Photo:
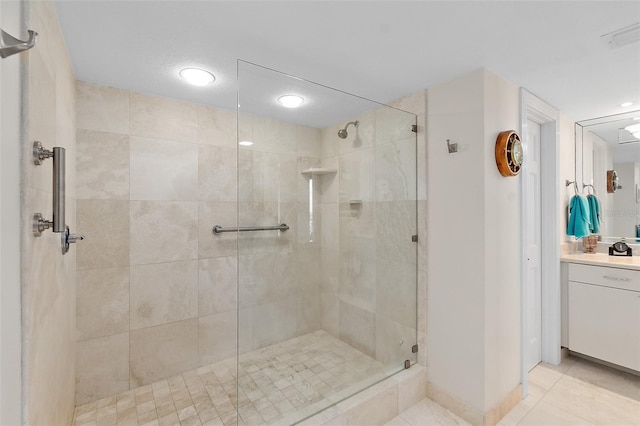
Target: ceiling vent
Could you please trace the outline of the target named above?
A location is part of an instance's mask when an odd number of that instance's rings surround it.
[[[631,25],[606,34],[600,37],[605,40],[612,49],[617,48],[636,42],[640,40],[640,22]]]

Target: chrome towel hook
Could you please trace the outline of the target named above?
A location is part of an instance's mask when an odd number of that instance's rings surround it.
[[[35,31],[28,30],[29,38],[27,41],[22,41],[17,39],[4,31],[0,29],[0,57],[5,58],[18,53],[31,49],[35,45],[36,39],[38,35]]]

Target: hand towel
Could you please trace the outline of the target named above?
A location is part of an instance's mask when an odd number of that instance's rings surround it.
[[[590,216],[590,231],[594,234],[599,233],[600,221],[600,208],[599,201],[595,195],[589,194],[587,197],[588,204]]]
[[[580,195],[575,195],[570,202],[570,215],[567,230],[567,235],[574,235],[577,239],[589,235],[590,230],[590,226],[589,207],[586,198]]]

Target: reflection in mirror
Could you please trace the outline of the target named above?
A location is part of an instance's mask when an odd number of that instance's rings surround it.
[[[624,239],[633,242],[640,242],[640,110],[583,121],[576,123],[576,179],[584,195],[595,192],[600,202],[601,220],[600,233],[605,241]],[[615,170],[618,180],[616,192],[607,192],[607,171]]]

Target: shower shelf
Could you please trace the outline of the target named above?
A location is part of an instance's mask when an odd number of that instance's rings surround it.
[[[310,168],[300,171],[304,175],[321,175],[332,174],[337,173],[337,169],[329,168]]]

